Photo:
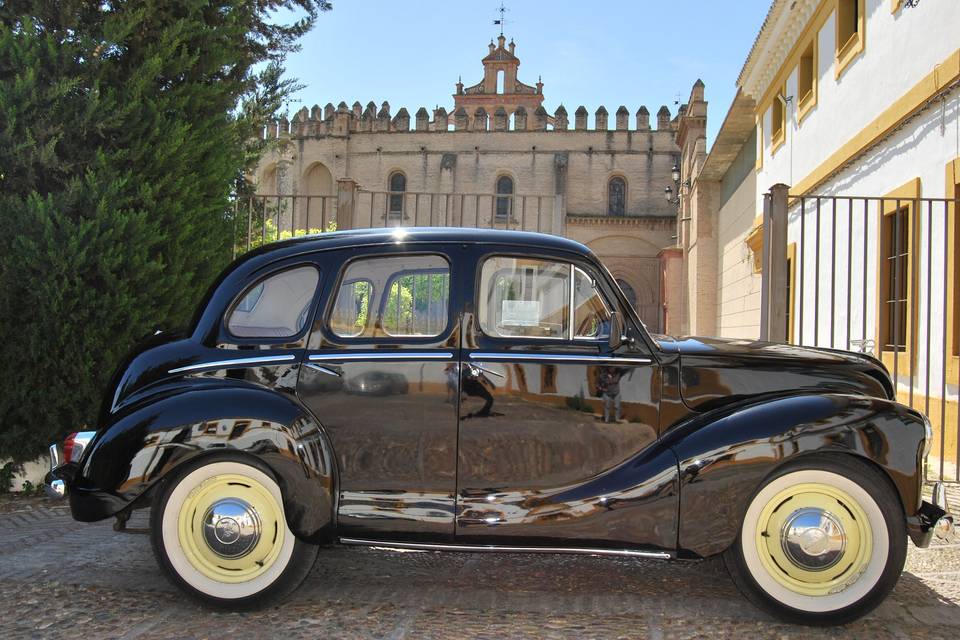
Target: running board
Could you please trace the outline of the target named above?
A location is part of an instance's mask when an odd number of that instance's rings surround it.
[[[476,552],[521,553],[552,553],[575,554],[664,559],[672,559],[673,555],[667,552],[624,549],[585,548],[571,547],[548,547],[452,544],[437,543],[393,542],[351,538],[340,538],[339,543],[346,545],[354,545],[404,550]]]

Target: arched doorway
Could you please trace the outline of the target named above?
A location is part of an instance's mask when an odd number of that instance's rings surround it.
[[[303,176],[300,187],[300,196],[297,203],[296,224],[297,228],[305,228],[324,229],[330,221],[335,219],[334,209],[336,204],[333,178],[329,169],[323,163],[317,162],[309,167]]]

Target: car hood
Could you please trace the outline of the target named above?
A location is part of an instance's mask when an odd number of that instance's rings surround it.
[[[680,393],[686,406],[697,411],[704,411],[754,396],[802,392],[851,393],[888,399],[892,398],[892,382],[883,364],[869,355],[831,349],[806,347],[751,340],[698,337],[675,338],[667,336],[654,336],[662,352],[680,355]]]

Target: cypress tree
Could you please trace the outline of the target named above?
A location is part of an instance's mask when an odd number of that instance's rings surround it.
[[[78,0],[17,0],[0,3],[0,359],[5,365],[8,381],[0,395],[0,458],[29,459],[65,432],[92,426],[106,381],[129,347],[154,327],[184,328],[206,288],[230,258],[233,244],[230,199],[258,147],[252,135],[295,85],[281,79],[283,57],[329,4],[316,0],[123,2],[92,3]],[[302,17],[287,25],[267,20],[279,9],[298,11]]]

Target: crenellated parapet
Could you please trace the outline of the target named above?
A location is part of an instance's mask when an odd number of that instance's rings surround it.
[[[429,111],[426,107],[418,108],[413,118],[405,107],[393,114],[389,102],[383,101],[379,107],[372,101],[364,106],[358,101],[348,106],[346,102],[341,102],[335,107],[331,102],[322,108],[318,105],[300,108],[288,121],[286,116],[267,123],[262,132],[262,138],[275,139],[279,137],[300,138],[331,136],[345,136],[353,134],[425,132],[469,132],[599,131],[613,130],[619,132],[677,131],[678,121],[688,115],[687,105],[681,105],[675,118],[667,106],[661,106],[657,114],[656,129],[651,129],[650,114],[646,106],[642,106],[636,111],[632,128],[629,108],[623,105],[617,109],[612,124],[607,108],[601,104],[591,115],[585,106],[578,106],[574,113],[572,128],[566,107],[559,105],[552,115],[541,105],[529,110],[521,105],[511,110],[498,106],[491,110],[481,106],[469,111],[461,106],[450,113],[442,106]]]

